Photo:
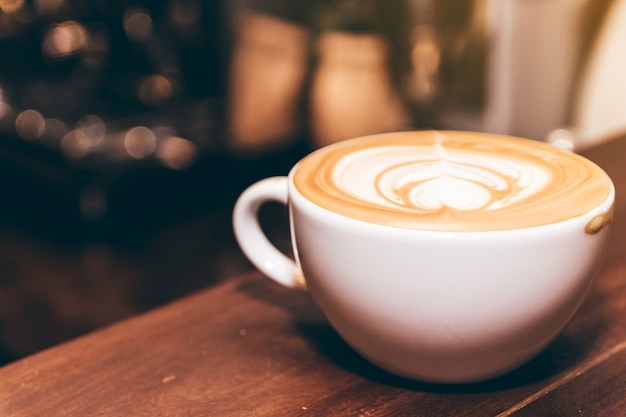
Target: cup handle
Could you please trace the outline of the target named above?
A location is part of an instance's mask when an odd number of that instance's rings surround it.
[[[296,262],[276,248],[269,240],[261,227],[258,215],[260,207],[267,202],[273,201],[287,205],[288,201],[288,177],[271,177],[259,181],[248,187],[239,197],[234,207],[233,214],[233,228],[236,239],[242,251],[257,269],[273,280],[287,287],[302,289],[306,288],[304,278]]]

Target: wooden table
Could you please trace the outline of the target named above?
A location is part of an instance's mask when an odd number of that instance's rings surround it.
[[[510,374],[492,381],[466,385],[434,385],[404,380],[387,374],[370,365],[348,348],[326,322],[307,293],[286,290],[256,273],[234,277],[220,285],[140,316],[129,319],[0,368],[0,417],[113,416],[381,416],[385,415],[402,416],[613,416],[624,415],[626,408],[626,136],[603,144],[584,153],[604,167],[617,185],[617,201],[614,225],[603,268],[589,296],[570,324],[550,347],[534,360]]]

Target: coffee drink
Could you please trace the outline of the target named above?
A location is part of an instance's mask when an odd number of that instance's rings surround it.
[[[609,233],[615,194],[612,182],[602,169],[583,157],[536,141],[476,132],[416,131],[367,136],[329,145],[306,156],[291,169],[288,176],[266,178],[251,185],[239,197],[233,211],[233,230],[243,252],[260,271],[282,285],[308,290],[330,324],[355,351],[374,364],[394,374],[425,381],[455,383],[483,380],[503,374],[532,359],[556,337],[580,306],[600,266]],[[259,220],[259,208],[270,200],[288,206],[293,258],[280,251],[266,236]]]
[[[415,229],[458,232],[508,230],[538,226],[559,222],[586,214],[607,199],[612,192],[612,182],[604,171],[592,162],[573,153],[536,141],[482,133],[443,131],[415,131],[380,135],[338,143],[324,148],[304,158],[296,167],[293,180],[299,192],[314,203],[338,214],[371,223]],[[587,233],[595,233],[610,220],[610,212],[588,223]]]

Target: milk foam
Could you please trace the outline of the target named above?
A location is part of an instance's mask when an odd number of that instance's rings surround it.
[[[476,155],[445,150],[439,143],[434,146],[384,146],[356,151],[339,159],[333,172],[333,179],[337,187],[345,194],[374,205],[404,211],[420,212],[450,209],[463,211],[478,210],[493,210],[513,204],[543,189],[550,180],[550,172],[523,161],[487,155]]]
[[[613,190],[611,181],[599,167],[578,155],[535,141],[481,133],[421,131],[382,135],[342,142],[322,149],[303,159],[295,169],[294,182],[299,191],[314,203],[348,217],[393,226],[431,230],[470,231],[501,230],[549,224],[585,214],[604,202]]]

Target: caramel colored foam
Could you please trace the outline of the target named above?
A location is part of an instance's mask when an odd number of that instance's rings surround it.
[[[487,231],[516,229],[551,224],[586,214],[604,202],[613,190],[612,182],[604,171],[592,162],[576,154],[558,149],[541,142],[492,134],[449,131],[414,131],[380,135],[340,142],[314,152],[299,162],[294,173],[294,183],[301,194],[319,206],[348,217],[369,222],[406,228],[440,231]],[[603,225],[592,225],[593,231]]]

